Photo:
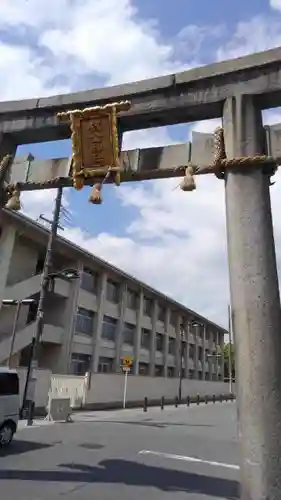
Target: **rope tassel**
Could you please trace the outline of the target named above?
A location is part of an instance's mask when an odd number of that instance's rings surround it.
[[[185,175],[181,183],[180,182],[180,187],[182,191],[187,192],[192,191],[196,189],[196,186],[194,177],[193,172],[194,174],[193,168],[192,166],[188,166],[185,171]]]
[[[93,204],[98,204],[96,205],[102,204],[102,200],[103,201],[101,196],[102,184],[100,183],[96,183],[93,187],[90,195],[88,201]]]

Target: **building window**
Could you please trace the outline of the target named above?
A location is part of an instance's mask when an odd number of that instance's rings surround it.
[[[123,342],[130,345],[134,345],[134,340],[136,326],[129,323],[124,323],[123,332]]]
[[[103,357],[99,357],[98,372],[101,373],[109,373],[113,371],[113,364],[114,360],[111,358]]]
[[[148,298],[144,297],[144,301],[143,310],[145,316],[151,317],[152,313],[152,300]]]
[[[87,371],[89,371],[90,366],[91,356],[90,355],[73,353],[71,357],[71,373],[75,375],[77,375],[84,376]]]
[[[44,269],[45,259],[46,255],[45,254],[43,255],[39,255],[37,262],[36,267],[35,273],[37,274],[42,273],[43,269]]]
[[[83,308],[78,308],[77,315],[76,313],[75,332],[77,333],[92,336],[93,330],[93,326],[94,312]]]
[[[172,311],[170,315],[170,324],[175,327],[177,326],[177,322],[178,314],[177,315],[176,311]]]
[[[98,276],[96,272],[86,269],[85,268],[81,275],[81,280],[80,287],[84,290],[88,291],[90,293],[94,293],[94,295],[97,291],[98,286]]]
[[[164,375],[164,366],[162,365],[156,365],[155,368],[155,375],[156,377],[160,377]]]
[[[169,378],[171,378],[175,376],[175,367],[168,367],[167,374]]]
[[[202,361],[203,357],[203,348],[200,346],[198,346],[198,360]]]
[[[139,375],[148,375],[149,371],[149,365],[146,363],[139,363]]]
[[[169,337],[168,351],[170,353],[168,354],[175,355],[176,345],[176,339],[171,337]]]
[[[119,284],[113,281],[109,280],[107,280],[106,296],[108,301],[117,304],[119,301],[119,290],[120,292]]]
[[[101,337],[106,340],[115,341],[116,332],[117,326],[117,320],[108,316],[103,316],[102,328]]]
[[[195,345],[193,344],[189,344],[189,358],[193,360],[195,359]]]
[[[165,314],[166,312],[165,307],[159,305],[158,308],[158,320],[162,322],[166,321],[165,320]]]
[[[137,302],[138,296],[136,292],[132,290],[128,289],[127,292],[127,307],[132,310],[136,310],[137,308]]]
[[[156,350],[162,352],[164,347],[164,336],[161,334],[157,334],[156,337]]]
[[[150,339],[151,331],[146,329],[142,329],[141,332],[141,347],[148,349],[150,348]]]
[[[187,346],[186,342],[182,341],[180,343],[181,348],[180,346],[181,351],[180,352],[183,357],[185,354],[186,344]]]

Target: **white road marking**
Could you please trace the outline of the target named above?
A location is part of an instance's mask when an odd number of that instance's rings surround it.
[[[195,457],[191,457],[173,454],[159,452],[155,451],[146,450],[142,450],[138,453],[141,455],[152,455],[160,457],[169,459],[178,460],[194,463],[199,463],[213,466],[225,468],[229,469],[238,470],[240,469],[240,466],[235,464],[230,464],[213,461],[211,461],[200,459]]]

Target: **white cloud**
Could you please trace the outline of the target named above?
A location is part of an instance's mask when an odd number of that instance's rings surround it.
[[[270,0],[270,5],[272,9],[275,9],[281,11],[281,1],[279,0]]]
[[[266,15],[260,14],[249,20],[238,22],[236,29],[233,35],[226,44],[217,50],[217,60],[222,60],[240,57],[254,52],[258,52],[280,46],[281,44],[281,17],[277,15]]]
[[[136,80],[172,72],[205,61],[207,52],[212,61],[235,57],[281,44],[281,18],[276,12],[274,16],[260,16],[239,23],[229,38],[227,27],[184,26],[175,40],[163,40],[156,21],[141,19],[129,0],[60,0],[58,8],[58,0],[2,0],[0,6],[0,29],[12,29],[19,40],[18,44],[2,41],[0,66],[1,72],[0,99],[31,97],[67,90],[96,86],[100,79],[107,84]],[[193,308],[221,323],[226,323],[228,295],[223,182],[212,176],[205,176],[197,180],[198,190],[193,193],[184,193],[175,188],[177,180],[161,181],[131,186],[122,186],[116,191],[122,204],[129,210],[136,209],[138,214],[126,230],[126,234],[123,238],[104,233],[91,237],[78,228],[64,230],[64,236],[105,258]],[[123,142],[125,148],[156,146],[171,143],[168,128],[127,133]],[[50,206],[56,192],[24,194],[23,199],[25,212],[35,218],[41,213],[50,218]],[[272,187],[272,201],[275,214],[280,213],[280,188],[278,183]],[[197,131],[212,131],[221,121],[216,120],[192,124]],[[274,219],[279,261],[281,253],[281,226],[276,215]],[[266,114],[266,120],[279,121],[279,114]],[[279,0],[272,0],[271,5],[276,9],[280,7]],[[186,128],[186,139],[190,140],[190,128]]]
[[[43,224],[45,222],[40,218],[40,214],[50,221],[52,220],[55,201],[57,194],[57,189],[51,189],[49,190],[41,190],[21,193],[21,198],[20,196],[22,210],[21,210],[23,214]],[[69,189],[64,189],[63,194],[62,201],[62,205],[65,209],[69,210],[69,198],[68,200]]]

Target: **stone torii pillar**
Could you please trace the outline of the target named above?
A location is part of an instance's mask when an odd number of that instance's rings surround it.
[[[271,178],[264,171],[262,166],[248,167],[240,167],[226,168],[225,180],[226,217],[232,315],[234,334],[236,343],[238,423],[241,458],[241,500],[276,500],[281,498],[281,368],[281,313],[269,188]],[[227,100],[224,105],[223,116],[224,136],[227,158],[264,154],[265,144],[261,110],[257,108],[253,97],[248,95],[238,95]]]

